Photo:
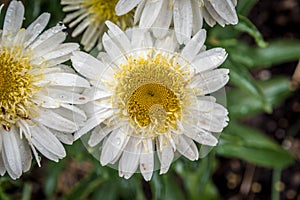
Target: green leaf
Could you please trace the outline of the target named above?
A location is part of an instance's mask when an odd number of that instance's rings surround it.
[[[0,191],[0,199],[3,200],[10,200],[10,197],[2,190],[4,189],[1,184]]]
[[[60,163],[48,162],[46,176],[45,184],[44,188],[44,192],[47,197],[49,197],[54,194],[57,184],[58,177],[61,173],[66,165],[66,159],[64,159],[59,162]]]
[[[235,65],[238,65],[234,63],[229,60],[228,61],[228,65],[230,69],[230,81],[237,87],[242,91],[244,91],[261,103],[263,109],[267,112],[271,112],[271,104],[268,102],[266,97],[262,90],[255,80],[253,78],[249,72],[247,68],[242,65],[238,66]]]
[[[105,183],[100,186],[102,187],[97,188],[91,196],[90,200],[97,200],[101,199],[108,200],[114,200],[119,199],[119,190],[118,192],[119,187],[117,187],[115,182],[113,182],[118,180],[114,179],[114,181],[110,181]]]
[[[176,179],[175,174],[169,172],[163,176],[165,191],[164,197],[163,199],[167,200],[182,199],[186,199],[185,194],[184,196],[183,190],[180,186]]]
[[[227,48],[228,54],[229,52],[230,57],[234,62],[245,65],[246,67],[251,69],[254,68],[264,68],[269,67],[283,63],[294,61],[297,61],[300,57],[300,40],[275,40],[269,42],[267,48],[252,47],[241,41],[239,41],[238,45],[232,46],[229,48]]]
[[[28,183],[25,183],[22,194],[22,200],[30,200],[31,198],[32,189],[32,185]]]
[[[150,183],[151,188],[153,197],[152,199],[157,200],[161,199],[161,198],[165,192],[165,188],[163,183],[162,180],[162,179],[158,173],[158,171],[157,171],[155,172],[154,172],[151,180]]]
[[[294,160],[290,153],[289,153],[276,143],[268,137],[264,135],[259,131],[255,129],[242,125],[236,123],[231,121],[229,126],[221,136],[222,139],[217,147],[217,153],[222,156],[229,157],[236,157],[261,166],[276,168],[284,168],[291,164]]]
[[[253,37],[258,46],[263,48],[267,46],[268,45],[264,40],[261,34],[255,26],[250,20],[245,17],[241,15],[239,15],[239,22],[234,28],[241,32],[243,32],[247,33]]]
[[[263,112],[263,106],[262,102],[252,95],[247,94],[245,91],[236,88],[227,92],[229,114],[231,118],[239,118],[248,116],[256,114]],[[266,100],[273,108],[277,106],[291,94],[292,92],[289,79],[286,77],[277,77],[263,82],[258,82],[259,87],[261,88],[263,93],[266,98]]]
[[[300,40],[279,40],[271,42],[270,42],[268,47],[264,48],[257,48],[251,51],[250,52],[250,57],[252,58],[253,62],[252,66],[250,67],[268,67],[286,62],[295,61],[299,59],[300,57]]]
[[[236,7],[238,13],[239,13],[246,16],[257,2],[259,0],[239,0],[237,5],[237,9]]]
[[[197,200],[201,195],[201,199],[219,199],[219,195],[218,191],[215,187],[212,182],[212,175],[216,168],[216,159],[214,151],[207,156],[195,163],[190,163],[190,161],[184,158],[183,158],[176,162],[175,166],[175,170],[182,178],[182,180],[186,189],[186,194],[188,198],[186,199]]]
[[[71,200],[76,199],[80,200],[87,199],[88,196],[98,188],[101,184],[105,182],[106,180],[99,176],[94,172],[93,172],[87,176],[79,183],[74,187],[73,187],[71,191],[65,195],[64,195],[63,199],[66,200]]]

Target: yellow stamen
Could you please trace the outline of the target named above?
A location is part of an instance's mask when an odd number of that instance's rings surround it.
[[[94,23],[102,23],[106,21],[107,20],[109,20],[121,27],[124,30],[128,24],[133,24],[133,11],[121,16],[117,16],[115,12],[115,7],[118,1],[119,0],[85,0],[82,4],[82,6],[87,8],[87,11],[91,14],[91,18]]]
[[[16,47],[13,50],[3,49],[0,50],[0,105],[1,109],[0,116],[0,123],[7,131],[10,130],[11,125],[15,123],[20,118],[26,119],[29,118],[29,110],[33,105],[31,98],[34,92],[38,89],[32,85],[33,77],[29,72],[32,67],[29,62],[29,58],[21,54],[21,48]],[[19,59],[14,59],[17,57]]]
[[[175,57],[166,57],[161,54],[158,54],[152,57],[150,55],[146,58],[142,57],[128,57],[127,59],[128,63],[121,66],[122,70],[116,73],[114,77],[118,80],[118,84],[116,88],[116,97],[113,102],[120,108],[120,113],[121,117],[129,118],[132,125],[135,126],[137,134],[141,134],[156,137],[158,134],[165,133],[172,129],[176,129],[178,120],[181,120],[182,116],[181,112],[184,99],[185,87],[189,80],[189,71],[184,71],[180,65],[176,61]]]

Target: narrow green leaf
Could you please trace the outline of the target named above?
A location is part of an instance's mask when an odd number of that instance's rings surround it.
[[[107,200],[116,200],[120,198],[118,188],[119,190],[118,184],[117,184],[114,182],[118,180],[113,179],[115,180],[111,179],[113,180],[104,183],[99,187],[93,191],[93,194],[91,194],[91,200],[102,200],[100,199]]]
[[[2,187],[0,187],[0,199],[3,200],[10,200],[10,197],[4,192]]]
[[[30,200],[31,198],[32,189],[32,185],[28,183],[25,183],[22,194],[22,200]]]
[[[234,63],[229,60],[228,61],[228,65],[230,68],[230,81],[237,87],[242,91],[244,91],[261,103],[263,109],[267,112],[271,112],[271,104],[265,99],[267,99],[261,88],[253,78],[249,72],[247,68],[242,65],[238,66]]]
[[[242,64],[251,69],[254,68],[264,68],[269,67],[283,63],[294,61],[297,61],[300,57],[300,40],[275,40],[269,42],[267,48],[252,47],[241,41],[239,41],[238,45],[232,46],[227,49],[231,59],[236,63]]]
[[[62,198],[65,200],[71,200],[76,199],[81,200],[85,199],[93,192],[103,183],[107,180],[102,178],[98,176],[97,176],[95,172],[93,172],[86,177],[79,183],[74,187],[73,187],[71,191]]]
[[[218,154],[222,156],[229,157],[236,157],[258,165],[267,167],[278,168],[285,168],[293,162],[293,158],[290,153],[289,153],[276,143],[259,131],[255,129],[242,125],[240,125],[234,122],[231,122],[230,125],[221,136],[220,142],[216,149]]]
[[[185,194],[184,196],[183,189],[178,185],[180,184],[176,181],[175,174],[169,172],[163,176],[164,181],[165,193],[163,199],[167,200],[182,199],[186,199]]]
[[[279,190],[277,185],[280,183],[281,177],[281,171],[283,171],[279,169],[275,169],[273,170],[272,185],[272,200],[280,200],[280,190]]]
[[[162,180],[162,179],[158,173],[158,171],[157,171],[155,172],[154,172],[151,180],[150,183],[151,188],[153,197],[154,200],[158,200],[161,199],[161,198],[165,192],[165,188],[163,183]]]
[[[214,151],[207,156],[202,159],[197,163],[191,163],[188,159],[186,163],[177,161],[175,166],[175,170],[182,178],[182,180],[186,189],[186,193],[187,199],[196,200],[200,197],[204,199],[219,199],[219,194],[212,182],[212,175],[216,167],[216,159]],[[185,161],[187,159],[181,159],[181,161]]]
[[[64,159],[59,162],[60,163],[48,162],[46,176],[45,184],[44,188],[44,192],[47,197],[49,197],[54,194],[57,184],[58,177],[61,173],[66,165],[66,159]]]
[[[264,40],[260,32],[259,31],[251,21],[245,17],[241,15],[239,15],[239,22],[234,28],[242,32],[248,33],[250,35],[254,38],[258,46],[263,48],[267,46],[268,45]]]
[[[234,89],[227,92],[229,114],[231,118],[239,118],[244,117],[263,112],[263,106],[262,102],[252,95],[247,94],[245,91],[238,89]],[[277,106],[291,94],[292,92],[289,79],[286,77],[277,77],[263,82],[258,82],[258,84],[262,90],[267,101],[273,108]]]
[[[300,57],[300,40],[278,40],[269,43],[268,47],[264,48],[256,48],[250,51],[248,55],[252,58],[253,62],[251,67],[268,67],[286,62],[295,61],[299,59]]]
[[[237,9],[236,7],[238,13],[239,13],[246,16],[257,2],[259,0],[239,0],[237,5]]]

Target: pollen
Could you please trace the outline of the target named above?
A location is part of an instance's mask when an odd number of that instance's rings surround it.
[[[109,20],[121,27],[124,30],[126,28],[127,24],[133,24],[132,15],[133,17],[133,11],[121,16],[117,16],[115,11],[115,7],[118,1],[119,0],[109,0],[111,1],[105,0],[85,0],[82,4],[82,6],[87,8],[88,13],[92,14],[91,15],[91,20],[95,23],[104,22],[107,20]]]
[[[33,106],[33,102],[30,100],[34,92],[37,88],[33,87],[32,83],[33,77],[29,72],[31,68],[28,57],[22,56],[18,50],[9,50],[1,49],[0,52],[0,105],[1,109],[0,114],[0,121],[2,126],[9,132],[11,125],[15,124],[17,120],[21,118],[25,119],[29,118],[29,109]],[[17,57],[19,59],[13,59]]]
[[[190,80],[187,79],[189,72],[188,70],[183,70],[183,67],[177,63],[175,58],[171,56],[167,57],[159,53],[151,58],[150,54],[147,58],[143,57],[128,57],[127,59],[128,63],[120,66],[122,69],[114,74],[118,82],[114,101],[120,109],[120,115],[123,117],[128,118],[138,134],[146,134],[152,137],[169,132],[171,130],[176,128],[177,121],[181,120],[182,116],[181,112],[185,97],[184,95],[186,83]]]

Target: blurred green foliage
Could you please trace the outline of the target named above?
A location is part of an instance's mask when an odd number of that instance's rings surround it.
[[[288,97],[292,94],[289,81],[290,77],[273,77],[265,81],[258,81],[252,75],[251,70],[267,68],[283,63],[297,60],[300,56],[300,40],[285,41],[280,39],[275,41],[264,41],[262,36],[255,26],[245,17],[255,4],[257,0],[240,0],[238,4],[239,24],[235,26],[228,26],[223,29],[217,26],[209,30],[207,43],[207,47],[221,46],[225,48],[229,55],[223,66],[230,69],[230,86],[227,91],[228,102],[226,107],[229,109],[230,119],[229,125],[221,135],[219,145],[206,157],[198,161],[192,162],[182,158],[173,163],[168,173],[160,176],[156,170],[150,183],[144,182],[141,174],[136,174],[129,181],[118,177],[117,171],[110,168],[100,166],[99,162],[88,153],[80,141],[76,141],[72,146],[66,146],[68,157],[57,163],[51,162],[43,163],[46,172],[42,177],[43,196],[48,199],[57,199],[57,184],[60,176],[68,167],[68,161],[73,160],[80,163],[86,161],[93,163],[91,171],[66,193],[61,195],[60,199],[72,200],[77,199],[141,199],[200,199],[221,199],[218,191],[212,180],[212,175],[219,164],[216,156],[222,156],[230,158],[238,158],[256,165],[273,168],[279,172],[293,162],[293,157],[277,143],[260,131],[241,123],[242,119],[264,112],[270,113]],[[0,177],[0,199],[18,199],[27,200],[31,198],[35,188],[28,172],[21,179],[14,181],[7,176]],[[37,0],[25,0],[26,13],[24,27],[28,26],[40,13],[45,12],[51,13],[50,27],[61,21],[64,16],[59,1]],[[251,45],[240,39],[239,35],[247,33],[251,36],[257,45]],[[0,23],[2,28],[5,7],[1,13]],[[278,179],[278,172],[276,178]]]

